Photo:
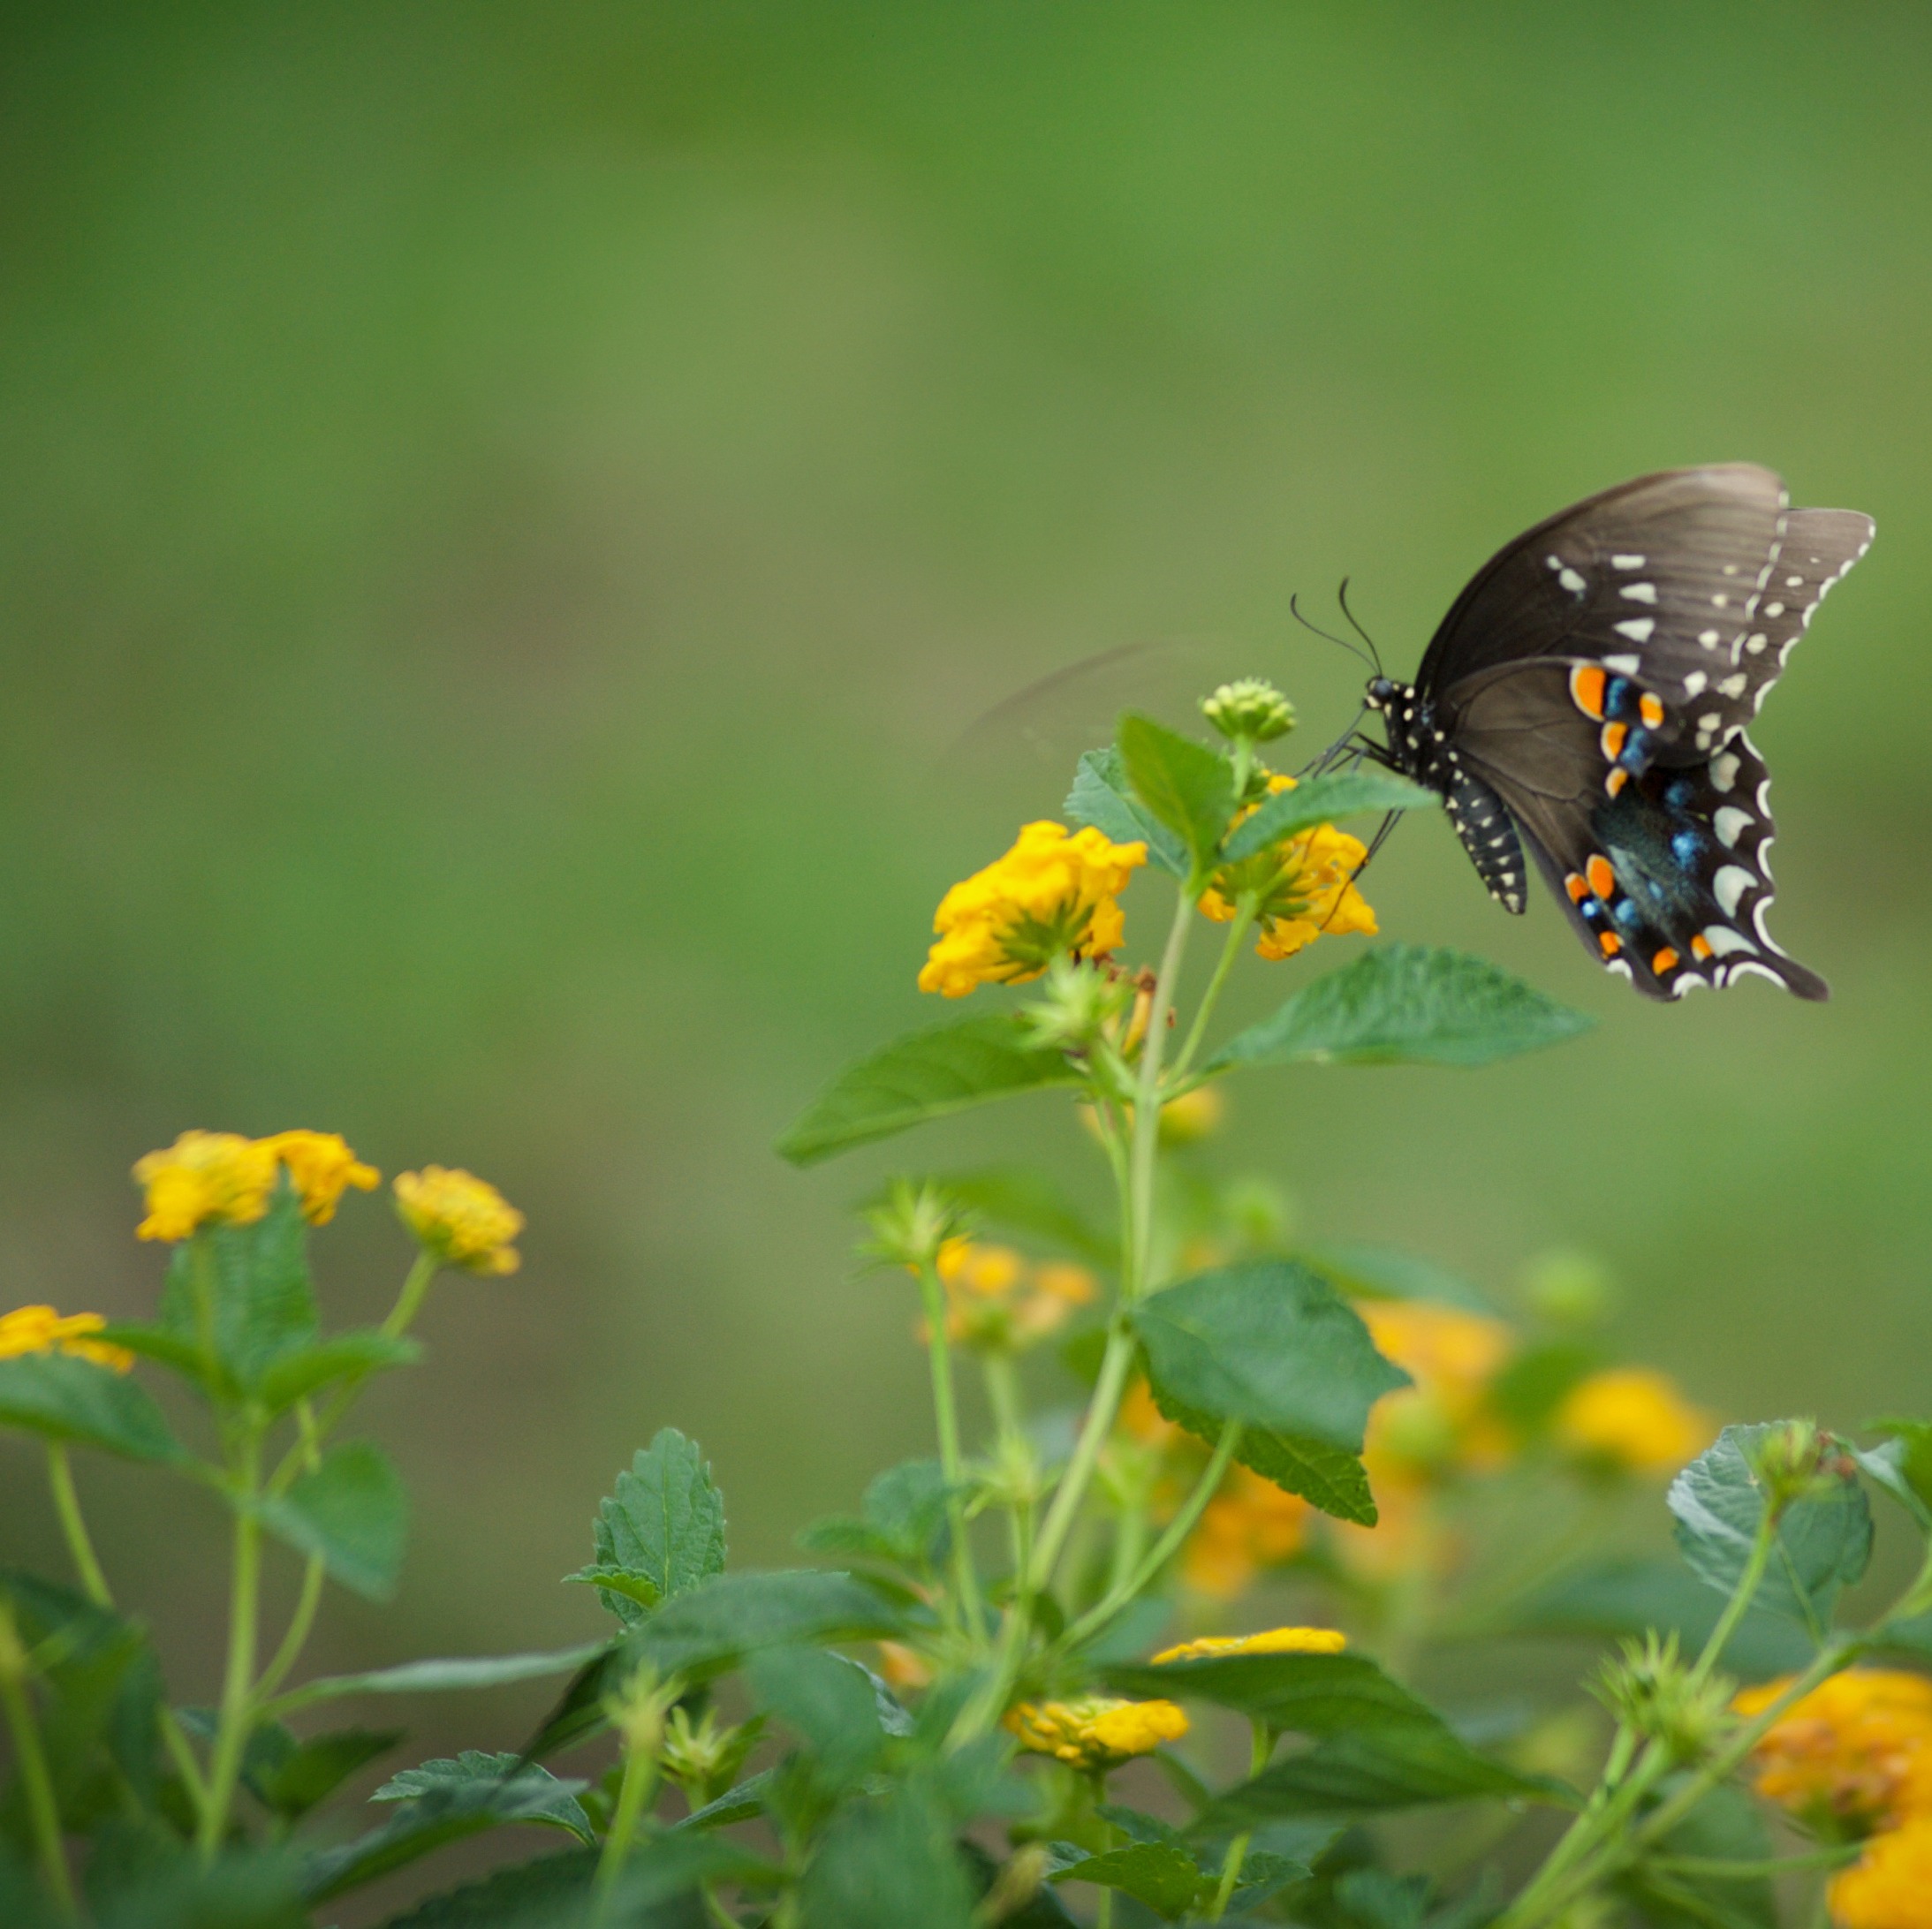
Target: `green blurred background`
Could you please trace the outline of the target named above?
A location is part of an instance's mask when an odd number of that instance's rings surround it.
[[[1655,1009],[1590,966],[1546,900],[1519,922],[1494,910],[1442,823],[1411,823],[1371,874],[1385,932],[1481,950],[1603,1020],[1582,1043],[1491,1072],[1277,1073],[1239,1090],[1227,1156],[1289,1187],[1311,1233],[1406,1242],[1501,1290],[1539,1250],[1582,1243],[1625,1282],[1618,1338],[1732,1416],[1928,1408],[1928,835],[1932,382],[1932,31],[1917,6],[1342,6],[383,4],[21,11],[0,60],[1,483],[0,1244],[8,1296],[135,1315],[152,1305],[162,1254],[133,1244],[130,1161],[186,1126],[339,1129],[386,1170],[436,1159],[489,1175],[531,1218],[517,1279],[443,1284],[422,1322],[431,1364],[367,1403],[419,1500],[411,1566],[393,1611],[336,1602],[314,1651],[327,1666],[584,1638],[600,1610],[555,1577],[588,1557],[587,1521],[613,1471],[661,1424],[701,1438],[731,1499],[735,1559],[783,1560],[794,1527],[928,1438],[907,1292],[852,1273],[847,1207],[889,1170],[1011,1154],[1093,1183],[1063,1107],[1038,1100],[801,1176],[769,1142],[845,1058],[936,1012],[913,988],[937,896],[1059,798],[1065,770],[948,750],[972,719],[1053,669],[1119,646],[1193,639],[1215,674],[1271,673],[1324,741],[1351,714],[1358,667],[1289,624],[1291,591],[1323,604],[1343,574],[1398,669],[1491,548],[1567,500],[1652,466],[1749,458],[1781,467],[1800,501],[1871,511],[1881,541],[1800,649],[1758,733],[1778,773],[1780,938],[1835,987],[1822,1009],[1764,987]],[[90,1464],[82,1475],[117,1578],[208,1676],[216,1523],[197,1500]],[[407,1257],[383,1202],[353,1199],[320,1249],[335,1317],[378,1316]],[[32,1456],[5,1452],[8,1544],[58,1561]],[[439,1743],[502,1744],[507,1718],[477,1705],[434,1715]],[[1298,974],[1249,968],[1235,1016],[1258,1011]],[[1129,940],[1148,944],[1159,885],[1129,896]],[[1099,677],[1072,692],[1100,718],[1130,691]],[[1083,748],[1064,692],[1046,734]]]

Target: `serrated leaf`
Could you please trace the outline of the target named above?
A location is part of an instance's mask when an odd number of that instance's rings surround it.
[[[1382,1395],[1410,1384],[1409,1375],[1380,1356],[1360,1315],[1319,1275],[1292,1260],[1249,1260],[1195,1275],[1142,1299],[1133,1312],[1155,1393],[1218,1421],[1235,1420],[1359,1454],[1370,1408]]]
[[[1433,1260],[1399,1249],[1367,1242],[1342,1242],[1300,1252],[1294,1255],[1345,1294],[1353,1297],[1413,1299],[1456,1305],[1473,1312],[1493,1313],[1496,1307],[1480,1290],[1459,1275]]]
[[[1640,1636],[1648,1630],[1678,1634],[1684,1651],[1698,1654],[1715,1629],[1725,1603],[1677,1562],[1630,1558],[1593,1564],[1550,1583],[1527,1600],[1511,1617],[1511,1629],[1522,1632],[1614,1638]],[[1789,1623],[1758,1608],[1747,1612],[1726,1647],[1721,1661],[1725,1671],[1749,1682],[1799,1671],[1814,1657],[1810,1643]]]
[[[886,1740],[872,1678],[863,1668],[822,1648],[795,1647],[764,1651],[752,1656],[746,1665],[746,1680],[756,1708],[782,1721],[807,1744],[821,1782],[836,1789],[849,1787],[877,1763]]]
[[[406,1546],[408,1514],[407,1494],[390,1461],[373,1442],[353,1441],[329,1449],[317,1467],[300,1475],[281,1497],[264,1497],[259,1503],[262,1523],[300,1552],[321,1556],[329,1575],[363,1597],[380,1601],[392,1598]]]
[[[1216,1886],[1186,1850],[1174,1842],[1140,1842],[1085,1857],[1052,1872],[1052,1881],[1079,1880],[1127,1893],[1166,1920],[1175,1920],[1210,1897]]]
[[[1330,774],[1270,795],[1227,837],[1223,852],[1225,862],[1237,863],[1299,833],[1346,816],[1365,812],[1440,807],[1442,800],[1438,794],[1390,771],[1365,768]]]
[[[700,1681],[762,1649],[888,1637],[905,1630],[905,1612],[849,1574],[812,1570],[721,1575],[669,1602],[627,1637],[630,1655],[655,1665],[661,1673]]]
[[[1196,1657],[1168,1662],[1116,1665],[1101,1671],[1105,1683],[1123,1693],[1144,1698],[1205,1700],[1265,1721],[1276,1729],[1319,1738],[1352,1732],[1387,1732],[1400,1729],[1441,1729],[1442,1718],[1365,1655],[1341,1653],[1229,1654]]]
[[[847,1068],[777,1143],[779,1154],[796,1165],[808,1165],[927,1122],[1020,1093],[1079,1083],[1081,1076],[1061,1052],[1031,1045],[1019,1017],[997,1012],[962,1019],[906,1035]]]
[[[312,1856],[305,1872],[304,1889],[312,1903],[326,1901],[379,1879],[446,1844],[499,1826],[519,1824],[562,1828],[587,1844],[595,1839],[575,1795],[587,1784],[580,1781],[564,1781],[512,1754],[486,1754],[473,1750],[454,1759],[435,1760],[392,1779],[371,1799],[398,1802],[396,1812],[381,1825],[348,1844]]]
[[[111,1368],[77,1356],[44,1352],[0,1360],[0,1424],[37,1434],[44,1439],[90,1446],[133,1460],[166,1464],[186,1459],[155,1403],[137,1382]]]
[[[604,1604],[631,1626],[649,1610],[723,1571],[726,1557],[724,1501],[697,1445],[674,1428],[665,1427],[634,1457],[632,1468],[617,1477],[612,1494],[602,1500],[593,1528],[596,1566],[568,1578],[600,1580]]]
[[[880,1796],[851,1802],[835,1816],[822,1837],[798,1890],[803,1929],[970,1929],[973,1890],[943,1809],[918,1781],[890,1783]]]
[[[1191,874],[1204,874],[1211,865],[1235,809],[1233,768],[1227,756],[1171,730],[1148,717],[1129,713],[1120,722],[1118,741],[1120,761],[1134,795],[1151,814],[1179,838],[1188,855]]]
[[[358,1381],[372,1373],[416,1363],[422,1351],[417,1342],[370,1328],[346,1332],[282,1355],[263,1371],[254,1390],[257,1403],[271,1414],[284,1411],[300,1399],[332,1384]]]
[[[434,1694],[487,1689],[575,1672],[597,1657],[612,1652],[612,1642],[598,1641],[557,1651],[522,1653],[502,1656],[428,1659],[356,1674],[320,1677],[277,1698],[271,1706],[276,1713],[285,1714],[319,1702],[357,1695]]]
[[[319,1335],[319,1322],[307,1259],[307,1231],[299,1197],[284,1173],[264,1218],[249,1225],[215,1225],[174,1248],[160,1306],[162,1326],[200,1350],[201,1330],[200,1299],[206,1291],[216,1366],[232,1388],[254,1393],[265,1373],[281,1358],[314,1344]]]
[[[1771,1560],[1755,1600],[1758,1607],[1804,1626],[1816,1639],[1829,1624],[1837,1593],[1861,1577],[1869,1557],[1873,1530],[1868,1502],[1854,1474],[1833,1479],[1828,1492],[1793,1502],[1778,1523]],[[1728,1596],[1746,1567],[1764,1510],[1764,1494],[1752,1470],[1751,1458],[1774,1426],[1727,1426],[1712,1447],[1679,1473],[1667,1492],[1678,1544],[1692,1570],[1706,1585]]]
[[[382,1929],[584,1929],[598,1857],[597,1851],[574,1849],[496,1870],[488,1877],[429,1898],[386,1920]]]
[[[1481,959],[1445,949],[1390,943],[1364,954],[1294,994],[1274,1015],[1240,1033],[1209,1060],[1206,1071],[1290,1063],[1483,1064],[1573,1037],[1595,1023]]]
[[[1373,1730],[1340,1732],[1264,1770],[1261,1775],[1215,1799],[1190,1827],[1189,1834],[1209,1838],[1237,1833],[1278,1817],[1359,1817],[1420,1806],[1477,1799],[1533,1800],[1568,1804],[1570,1793],[1547,1779],[1526,1776],[1476,1753],[1439,1721],[1434,1725],[1408,1724]]]
[[[1083,754],[1078,763],[1075,782],[1063,808],[1075,821],[1095,828],[1112,843],[1146,842],[1150,863],[1179,879],[1187,876],[1189,866],[1186,844],[1133,796],[1121,754],[1117,745]]]
[[[1246,1424],[1238,1438],[1233,1458],[1289,1493],[1295,1494],[1330,1517],[1372,1527],[1379,1518],[1365,1466],[1357,1455],[1305,1436],[1297,1437]],[[1209,1445],[1218,1444],[1224,1424],[1155,1387],[1152,1395],[1162,1415]]]

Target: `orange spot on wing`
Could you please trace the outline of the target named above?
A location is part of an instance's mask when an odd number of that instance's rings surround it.
[[[1581,712],[1593,720],[1600,721],[1603,718],[1606,673],[1601,667],[1592,666],[1577,666],[1571,671],[1570,686],[1572,699]]]
[[[1708,959],[1712,954],[1712,947],[1701,934],[1696,934],[1691,939],[1690,947],[1693,956],[1701,962]]]
[[[1629,772],[1618,764],[1613,767],[1606,776],[1604,788],[1608,796],[1612,798],[1618,797],[1628,781]]]
[[[1599,943],[1605,957],[1615,957],[1622,949],[1622,942],[1616,933],[1606,931],[1599,934]]]
[[[1660,977],[1675,969],[1680,962],[1679,954],[1673,949],[1665,946],[1655,953],[1651,962],[1653,972]]]
[[[1628,736],[1628,725],[1620,722],[1611,722],[1604,724],[1600,735],[1601,748],[1605,758],[1613,762],[1620,756]]]
[[[1660,727],[1664,721],[1664,708],[1661,700],[1652,693],[1645,692],[1640,697],[1640,714],[1644,725],[1654,730]]]
[[[1613,895],[1616,886],[1615,874],[1609,861],[1601,855],[1593,854],[1587,862],[1586,874],[1590,889],[1599,898],[1608,901]]]
[[[1572,903],[1580,903],[1590,892],[1590,888],[1582,874],[1572,873],[1565,877],[1565,888]]]

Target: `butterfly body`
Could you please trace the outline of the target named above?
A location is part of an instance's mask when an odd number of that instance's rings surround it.
[[[1745,731],[1822,597],[1869,547],[1871,520],[1851,511],[1790,510],[1778,477],[1753,465],[1731,465],[1648,475],[1571,507],[1508,544],[1472,579],[1438,629],[1413,685],[1376,677],[1367,698],[1386,723],[1380,759],[1438,792],[1490,894],[1514,913],[1525,909],[1525,845],[1593,956],[1651,996],[1671,997],[1755,972],[1804,997],[1823,998],[1827,987],[1771,942],[1763,919],[1772,899],[1768,772]]]

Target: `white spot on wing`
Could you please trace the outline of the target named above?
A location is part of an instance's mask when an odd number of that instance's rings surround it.
[[[1712,760],[1709,768],[1711,783],[1720,793],[1729,793],[1735,783],[1742,761],[1735,753],[1725,752]]]
[[[1612,626],[1618,633],[1640,644],[1648,642],[1655,627],[1655,618],[1645,617],[1618,622]]]
[[[1686,697],[1693,699],[1703,692],[1708,682],[1707,675],[1701,671],[1693,671],[1685,676],[1684,687]]]
[[[1621,676],[1634,677],[1640,669],[1640,660],[1634,654],[1604,655],[1602,661],[1604,667]],[[1618,629],[1625,629],[1626,625],[1618,625]]]
[[[1741,695],[1748,685],[1748,677],[1744,673],[1740,672],[1720,682],[1716,687],[1719,693],[1729,698],[1735,698]]]
[[[1615,554],[1610,559],[1613,566],[1620,570],[1629,570],[1643,567],[1646,558],[1640,554]]]
[[[1580,597],[1583,594],[1587,586],[1584,578],[1574,570],[1565,567],[1559,571],[1558,581],[1565,589]]]
[[[1714,629],[1708,629],[1700,633],[1698,639],[1700,645],[1708,649],[1715,648],[1721,639],[1719,632]]]
[[[1625,599],[1652,604],[1657,602],[1657,592],[1655,585],[1648,582],[1640,582],[1621,586],[1620,594]]]
[[[1725,926],[1714,924],[1704,928],[1701,934],[1716,957],[1723,957],[1755,951],[1756,946],[1742,934]]]
[[[1784,604],[1781,601],[1774,601],[1764,605],[1763,613],[1767,617],[1775,618],[1781,617],[1784,611]]]
[[[1728,849],[1734,848],[1744,831],[1753,826],[1754,821],[1751,813],[1735,806],[1727,806],[1719,808],[1714,815],[1713,825],[1719,841]]]
[[[1734,917],[1739,904],[1746,892],[1756,888],[1758,880],[1754,873],[1739,865],[1726,865],[1718,870],[1712,881],[1713,892],[1727,917]]]

